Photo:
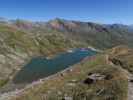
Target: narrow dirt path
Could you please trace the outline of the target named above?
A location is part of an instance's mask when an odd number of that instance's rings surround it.
[[[124,69],[123,69],[127,74],[128,72],[128,81],[129,79],[128,84],[128,100],[133,100],[133,74],[132,74],[126,70]],[[110,65],[114,65],[115,66],[109,59],[109,55],[106,55],[105,57],[106,63]]]
[[[131,82],[131,79],[133,81],[133,75],[129,75],[129,79],[128,90],[128,100],[133,100],[133,82]]]

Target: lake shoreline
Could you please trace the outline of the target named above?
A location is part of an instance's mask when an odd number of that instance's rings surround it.
[[[14,87],[12,90],[8,91],[6,91],[0,94],[0,98],[2,95],[11,94],[12,94],[16,95],[21,94],[28,89],[35,87],[33,86],[38,86],[42,84],[46,84],[44,83],[46,82],[53,79],[60,77],[64,77],[63,76],[68,74],[69,73],[73,73],[73,72],[76,67],[75,65],[77,65],[81,63],[82,63],[82,61],[86,61],[87,58],[87,61],[89,57],[90,61],[92,57],[93,59],[93,56],[97,55],[96,54],[94,55],[84,57],[80,62],[74,64],[70,66],[55,73],[43,78],[41,78],[37,80],[30,83],[22,84],[24,83],[20,84],[14,84],[13,83]]]
[[[92,57],[96,55],[97,54],[89,56],[84,57],[81,61],[76,63],[65,68],[60,70],[61,71],[59,71],[55,73],[50,75],[43,78],[38,79],[35,81],[31,81],[33,82],[27,83],[17,84],[13,83],[14,88],[9,91],[6,91],[0,94],[1,95],[7,93],[14,92],[15,94],[25,91],[26,89],[33,88],[35,86],[37,86],[46,82],[47,81],[61,76],[62,77],[66,74],[73,71],[74,68],[75,70],[75,67],[74,66],[83,62],[82,61],[84,61],[84,60]],[[86,50],[90,49],[91,50],[90,48],[79,48],[83,50],[83,51]],[[58,52],[54,57],[59,54]],[[71,55],[72,52],[67,52],[70,53]],[[40,56],[43,58],[45,57]],[[70,50],[72,50],[71,48]],[[68,51],[67,49],[66,53],[67,51]]]
[[[80,62],[68,67],[68,68],[62,70],[54,74],[47,77],[42,78],[37,80],[36,83],[32,84],[34,83],[27,83],[29,84],[22,86],[24,87],[14,89],[14,90],[6,92],[0,94],[0,98],[8,98],[8,96],[18,97],[16,96],[21,95],[27,90],[33,88],[42,84],[46,84],[44,83],[50,80],[52,80],[59,77],[64,77],[61,75],[66,75],[75,70],[77,66],[76,65],[80,64],[85,61],[89,59],[90,60],[94,60],[90,58],[94,58],[95,56],[94,54],[93,56],[89,56],[88,58],[88,56],[81,60],[81,62]]]

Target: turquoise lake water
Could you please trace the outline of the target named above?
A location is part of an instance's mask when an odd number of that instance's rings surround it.
[[[92,56],[96,54],[96,52],[92,50],[88,49],[74,49],[73,52],[67,52],[61,53],[54,57],[50,59],[48,59],[40,57],[34,58],[26,65],[19,71],[13,80],[13,82],[17,84],[22,83],[29,83],[33,81],[35,81],[41,78],[47,77],[60,71],[79,62],[83,59],[88,56]]]

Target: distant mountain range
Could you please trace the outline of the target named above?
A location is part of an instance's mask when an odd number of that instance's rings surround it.
[[[103,49],[112,47],[117,45],[124,44],[132,47],[133,46],[132,41],[133,43],[133,25],[112,24],[99,24],[91,22],[86,22],[76,21],[66,20],[58,18],[51,20],[47,22],[34,22],[23,20],[18,19],[16,20],[7,20],[3,18],[1,18],[0,21],[2,23],[7,24],[9,25],[17,28],[23,30],[23,31],[38,34],[36,33],[46,34],[49,32],[58,32],[64,35],[68,38],[77,41],[79,41],[85,44],[93,46],[97,48]]]

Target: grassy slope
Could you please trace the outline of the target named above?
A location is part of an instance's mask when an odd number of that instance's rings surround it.
[[[6,83],[10,76],[14,75],[14,73],[18,68],[20,69],[23,65],[25,63],[30,59],[33,57],[40,56],[47,56],[55,54],[61,51],[68,50],[66,49],[82,46],[81,43],[77,43],[74,41],[67,38],[63,35],[58,34],[50,32],[52,34],[41,34],[37,33],[35,34],[23,32],[23,31],[14,27],[13,26],[0,24],[0,58],[1,56],[0,67],[0,87],[3,86],[3,83]]]
[[[71,48],[75,46],[76,44],[78,47],[78,43],[77,45],[76,42],[66,38],[62,35],[54,33],[55,34],[46,35],[45,33],[43,34],[33,34],[31,35],[22,31],[17,29],[10,26],[0,25],[0,35],[2,39],[3,37],[3,41],[5,44],[6,45],[13,49],[17,52],[31,53],[29,52],[38,53],[36,54],[40,53],[43,54],[41,53],[48,55],[47,53],[50,52],[52,53],[54,51],[55,53],[57,48],[59,50],[62,49]],[[54,49],[56,50],[51,50]],[[37,36],[34,36],[35,35]]]
[[[123,70],[120,67],[108,65],[106,62],[105,56],[102,54],[101,54],[94,57],[88,59],[88,58],[83,61],[80,63],[74,66],[72,72],[68,71],[65,72],[63,76],[59,74],[58,74],[54,77],[44,82],[43,84],[35,86],[32,88],[25,90],[23,94],[19,94],[19,96],[15,98],[11,99],[14,100],[43,100],[41,99],[48,100],[64,100],[65,97],[72,97],[73,99],[74,100],[84,100],[82,99],[89,100],[126,100],[127,96],[127,76]],[[87,78],[87,77],[89,73],[99,73],[106,76],[107,75],[111,76],[112,78],[108,80],[103,80],[97,81],[89,85],[82,82]]]
[[[133,73],[133,49],[130,49],[126,46],[120,46],[113,48],[113,51],[112,49],[109,55],[110,55],[110,59],[109,57],[110,61],[111,61],[116,65],[120,66],[124,69],[131,73],[132,75]]]

